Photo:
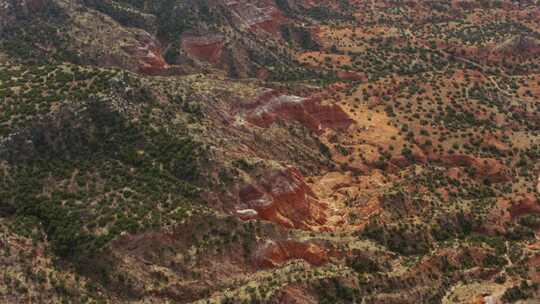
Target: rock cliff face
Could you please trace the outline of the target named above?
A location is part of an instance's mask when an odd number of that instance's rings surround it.
[[[220,34],[197,34],[187,33],[182,35],[182,49],[189,55],[199,60],[215,64],[218,63],[221,58],[225,41],[225,37]]]
[[[285,20],[285,19],[281,12],[278,10],[273,1],[257,1],[260,3],[256,3],[245,1],[240,1],[232,0],[230,1],[226,1],[226,5],[231,9],[234,19],[237,24],[246,26],[253,30],[261,29],[270,33],[278,35],[280,26]]]
[[[135,41],[136,45],[129,45],[124,47],[124,51],[135,59],[136,66],[132,69],[143,74],[150,75],[160,75],[167,74],[169,67],[163,57],[158,43],[152,36],[145,32],[141,32]]]
[[[161,45],[152,35],[145,31],[138,29],[118,30],[110,23],[103,22],[103,27],[108,26],[111,33],[110,35],[122,40],[123,43],[115,45],[114,48],[106,49],[105,44],[113,41],[99,41],[94,45],[95,49],[89,53],[89,57],[94,59],[100,66],[114,66],[123,68],[141,74],[154,76],[175,74],[179,67],[169,66],[163,57]],[[97,53],[98,50],[103,53]],[[103,45],[98,44],[103,43]]]
[[[326,211],[327,207],[326,203],[319,201],[311,189],[305,182],[300,172],[294,168],[287,168],[280,170],[271,172],[262,177],[257,183],[245,186],[240,192],[239,196],[242,206],[237,213],[244,219],[256,218],[266,220],[277,223],[285,227],[291,228],[308,229],[325,229],[320,227],[326,223]]]
[[[266,68],[270,65],[279,64],[285,58],[284,54],[293,50],[281,43],[281,27],[291,21],[285,17],[274,1],[261,0],[256,1],[220,0],[209,2],[207,9],[195,1],[187,2],[185,11],[191,10],[196,12],[207,11],[212,12],[214,27],[208,27],[206,23],[199,24],[195,21],[187,27],[190,28],[183,32],[180,37],[175,37],[167,43],[180,43],[182,53],[192,60],[210,64],[216,67],[227,71],[234,78],[255,77],[266,78]],[[201,19],[200,15],[192,15],[192,19]],[[180,60],[176,64],[186,64]]]
[[[248,121],[258,126],[266,128],[279,120],[292,121],[298,122],[313,132],[320,133],[326,128],[341,129],[346,129],[353,121],[338,105],[324,105],[320,99],[316,97],[305,98],[297,96],[274,94],[270,93],[260,98],[256,107],[248,112],[246,116]]]

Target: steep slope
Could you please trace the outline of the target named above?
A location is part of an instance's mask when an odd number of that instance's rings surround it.
[[[272,1],[247,2],[223,1],[159,1],[155,2],[135,1],[112,1],[88,0],[79,2],[66,1],[32,2],[17,5],[7,2],[2,5],[4,48],[12,51],[14,56],[27,60],[41,55],[51,59],[53,54],[60,60],[104,66],[114,66],[149,75],[162,75],[181,74],[203,68],[221,68],[234,77],[278,77],[274,70],[290,73],[306,73],[293,61],[295,46],[316,47],[310,33],[297,26],[298,21],[286,17]],[[32,30],[45,31],[47,36],[33,36]],[[54,33],[53,29],[60,27],[66,29],[60,33]],[[284,39],[282,33],[286,28],[288,34]]]
[[[531,1],[400,1],[214,0],[202,1],[146,0],[0,1],[0,266],[5,270],[0,285],[0,302],[147,303],[474,303],[537,302],[539,298],[540,230],[540,72],[536,46],[540,29],[540,9]]]

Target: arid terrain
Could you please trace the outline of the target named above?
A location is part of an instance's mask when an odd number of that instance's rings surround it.
[[[361,303],[458,303],[469,304],[540,303],[540,2],[499,0],[369,0],[0,0],[0,281],[0,303],[266,303],[270,304]]]

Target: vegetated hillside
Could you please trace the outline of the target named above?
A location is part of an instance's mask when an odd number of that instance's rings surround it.
[[[319,46],[312,38],[311,29],[300,26],[301,19],[285,15],[273,1],[246,2],[230,1],[116,1],[89,0],[85,1],[63,1],[35,0],[36,4],[24,6],[6,3],[7,20],[19,20],[4,24],[3,42],[14,57],[32,61],[58,59],[77,63],[119,67],[132,71],[152,75],[175,75],[215,68],[223,70],[233,77],[258,77],[263,78],[302,77],[310,72],[296,65],[292,50],[299,48],[315,49]]]
[[[536,303],[540,298],[540,245],[537,240],[540,227],[540,6],[536,1],[400,1],[214,0],[202,1],[0,0],[0,266],[4,269],[0,283],[0,302],[68,303]]]

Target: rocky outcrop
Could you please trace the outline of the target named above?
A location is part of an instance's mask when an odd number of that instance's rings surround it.
[[[162,75],[167,74],[169,67],[162,55],[161,49],[158,45],[158,43],[150,34],[141,31],[136,38],[136,44],[123,46],[123,50],[133,58],[137,65],[132,69],[140,73],[148,75]]]
[[[168,65],[163,56],[164,45],[149,31],[140,28],[123,26],[112,17],[100,11],[92,9],[78,10],[76,5],[72,8],[64,8],[69,16],[69,30],[65,33],[69,38],[69,49],[79,54],[82,60],[86,63],[106,67],[117,67],[137,73],[148,75],[163,75],[180,74],[181,67]],[[81,34],[93,39],[80,39]]]
[[[285,19],[281,12],[275,7],[275,3],[272,1],[265,1],[265,3],[259,3],[258,5],[254,3],[246,1],[241,1],[231,0],[226,3],[231,9],[234,20],[237,25],[243,25],[248,27],[252,30],[262,29],[263,30],[273,34],[278,34],[281,26],[285,20]]]
[[[221,58],[223,52],[223,48],[225,43],[225,37],[220,34],[202,34],[184,33],[181,38],[182,44],[182,49],[189,55],[201,61],[208,62],[213,64],[218,63]]]
[[[287,168],[269,173],[262,177],[258,183],[247,185],[239,192],[239,197],[242,204],[242,208],[238,208],[237,214],[244,219],[262,219],[277,223],[285,227],[291,228],[308,229],[320,229],[326,222],[326,204],[320,201],[306,183],[298,170],[293,168]]]
[[[292,121],[298,122],[313,132],[320,133],[326,128],[339,129],[346,129],[353,121],[338,105],[324,105],[320,98],[313,97],[311,98],[305,98],[297,96],[276,94],[272,96],[265,95],[257,102],[258,106],[247,113],[247,120],[251,123],[264,128],[268,127],[279,120]]]
[[[327,249],[320,245],[310,242],[301,242],[292,240],[276,241],[269,240],[259,247],[254,256],[254,261],[257,267],[262,268],[271,268],[278,267],[290,260],[295,259],[301,259],[315,266],[320,266],[327,262],[329,257]]]

